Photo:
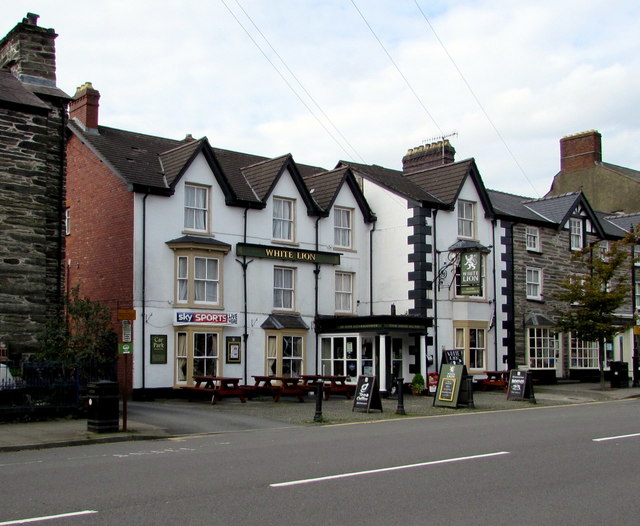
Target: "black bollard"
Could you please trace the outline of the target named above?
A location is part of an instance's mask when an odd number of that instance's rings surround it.
[[[396,412],[396,414],[402,415],[406,415],[403,403],[403,378],[397,378],[397,392],[398,402]]]
[[[322,409],[323,387],[323,383],[321,381],[317,383],[315,391],[316,405],[315,413],[314,418],[314,422],[320,422],[323,420],[322,413]]]

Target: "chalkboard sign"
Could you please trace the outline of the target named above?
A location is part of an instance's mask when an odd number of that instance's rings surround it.
[[[459,397],[462,384],[467,381],[467,373],[465,365],[453,364],[447,364],[441,365],[439,380],[433,405],[451,407],[457,408],[460,402]],[[469,400],[465,399],[463,402],[467,404]]]
[[[368,413],[372,409],[383,411],[379,390],[375,376],[359,376],[354,397],[353,411],[357,409],[364,410]]]
[[[463,357],[463,351],[459,349],[454,349],[450,350],[443,350],[443,364],[450,364],[463,365],[464,362]]]
[[[507,394],[507,400],[527,400],[533,403],[536,403],[535,396],[533,390],[532,373],[528,371],[511,370],[510,373]]]

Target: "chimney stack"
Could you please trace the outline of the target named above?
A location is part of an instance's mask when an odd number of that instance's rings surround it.
[[[70,118],[79,120],[87,129],[98,130],[98,125],[99,102],[100,96],[99,91],[95,90],[90,82],[85,82],[82,86],[78,87],[72,101],[69,106],[70,114]]]
[[[560,140],[560,168],[561,172],[571,172],[593,167],[596,162],[602,162],[601,138],[601,134],[595,130],[591,130],[566,136]]]
[[[406,155],[402,158],[403,166],[403,173],[406,175],[426,169],[453,163],[455,159],[455,148],[450,144],[448,140],[444,140],[413,148],[408,150]]]
[[[37,24],[39,16],[29,12],[21,23],[17,24],[5,37],[0,40],[0,68],[10,70],[12,74],[22,82],[52,87],[56,87],[55,40],[58,36],[53,29],[40,28]]]

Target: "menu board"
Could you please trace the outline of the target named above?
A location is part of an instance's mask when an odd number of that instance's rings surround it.
[[[511,370],[510,372],[507,393],[507,400],[527,400],[535,403],[535,397],[533,391],[533,386],[531,372],[516,370]]]
[[[467,374],[465,365],[453,364],[448,363],[441,366],[439,380],[433,405],[458,408],[459,402],[460,388],[463,381],[466,381]]]
[[[375,376],[359,376],[354,397],[354,401],[352,411],[359,409],[368,412],[372,409],[383,411],[379,390]]]

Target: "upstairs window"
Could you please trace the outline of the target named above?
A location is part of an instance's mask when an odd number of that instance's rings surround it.
[[[279,267],[274,267],[274,295],[273,308],[277,310],[294,310],[294,269]]]
[[[336,207],[334,210],[334,246],[342,248],[352,248],[352,210],[344,208],[340,208]]]
[[[583,225],[581,220],[572,218],[569,222],[570,238],[570,246],[571,250],[580,250],[584,247],[583,240]]]
[[[346,312],[351,313],[353,308],[353,303],[352,299],[353,295],[353,274],[342,272],[335,272],[335,310],[338,312]]]
[[[474,203],[466,201],[459,201],[457,206],[458,214],[458,236],[465,238],[474,238]]]
[[[288,199],[278,198],[274,198],[273,203],[273,238],[277,240],[294,241],[294,207],[295,201]]]
[[[534,300],[542,300],[542,270],[538,268],[526,268],[526,295],[527,299]]]
[[[214,308],[218,309],[223,307],[222,264],[223,253],[212,251],[199,251],[194,254],[194,250],[176,249],[175,268],[175,301],[182,306]]]
[[[184,230],[189,230],[201,232],[207,231],[208,223],[208,189],[205,187],[186,184],[185,189]]]
[[[526,240],[526,250],[531,251],[540,252],[540,237],[539,228],[527,226],[525,234]]]
[[[195,301],[199,303],[218,303],[219,273],[219,260],[214,258],[195,257],[195,262],[194,277]]]

